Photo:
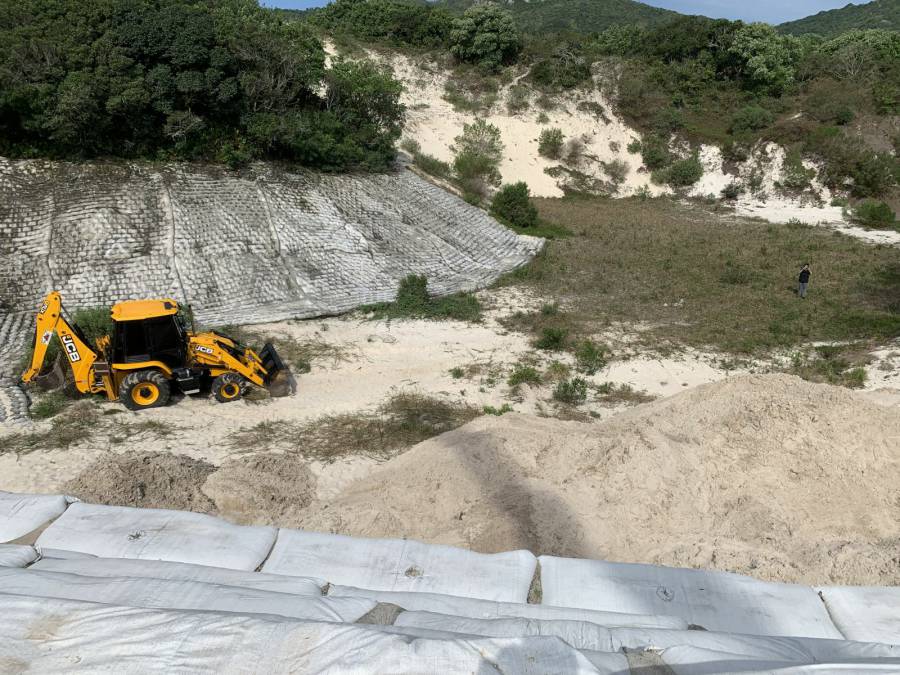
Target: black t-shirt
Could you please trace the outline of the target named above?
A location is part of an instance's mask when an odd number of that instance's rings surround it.
[[[808,283],[811,275],[810,271],[805,269],[800,272],[799,279],[799,283]]]

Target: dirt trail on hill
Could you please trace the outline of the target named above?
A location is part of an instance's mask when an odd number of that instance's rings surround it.
[[[311,503],[298,518],[279,524],[362,536],[405,537],[469,547],[486,553],[525,547],[539,553],[730,570],[766,579],[811,583],[900,584],[900,415],[846,389],[808,383],[791,376],[770,375],[733,378],[623,412],[603,423],[590,425],[513,414],[484,418],[419,445],[355,483],[335,499]]]

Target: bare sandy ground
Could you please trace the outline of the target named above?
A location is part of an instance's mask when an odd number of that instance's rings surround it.
[[[482,408],[510,406],[516,412],[554,416],[559,412],[551,397],[555,381],[513,392],[506,381],[514,365],[525,358],[544,371],[553,360],[574,366],[571,355],[535,351],[525,335],[504,329],[498,319],[518,310],[535,311],[544,302],[513,288],[480,294],[490,308],[483,324],[426,320],[372,321],[358,315],[310,321],[291,321],[252,327],[262,334],[288,335],[300,341],[319,341],[339,348],[342,357],[317,361],[309,374],[298,375],[298,392],[291,397],[221,405],[206,397],[186,397],[164,408],[132,413],[118,403],[100,403],[102,424],[134,429],[149,423],[163,425],[169,432],[163,436],[151,429],[132,435],[127,442],[110,442],[109,435],[126,435],[106,432],[64,450],[42,450],[26,454],[0,453],[0,490],[47,492],[59,491],[67,482],[101,457],[129,451],[175,453],[216,466],[247,450],[231,442],[235,432],[266,422],[303,422],[329,415],[373,410],[395,392],[412,391]],[[719,355],[692,350],[667,358],[631,354],[617,348],[614,334],[600,337],[611,342],[622,360],[613,360],[605,369],[586,379],[595,384],[624,384],[653,397],[662,397],[737,374],[724,368]],[[332,464],[311,463],[312,469],[320,478],[317,488],[323,496],[340,490],[344,484],[368,472],[378,462],[365,458],[353,458]],[[580,408],[582,417],[605,419],[623,406],[592,400]],[[21,430],[0,427],[0,445],[5,437]],[[34,433],[50,428],[50,421],[35,423]],[[465,371],[464,377],[453,377],[456,367]]]
[[[769,579],[812,583],[893,585],[900,582],[896,558],[900,536],[900,511],[896,478],[900,463],[900,415],[849,390],[806,382],[784,374],[737,377],[626,411],[600,424],[590,425],[519,415],[481,419],[415,447],[349,487],[336,499],[313,503],[289,525],[363,536],[401,536],[495,552],[519,547],[559,555],[731,570]]]

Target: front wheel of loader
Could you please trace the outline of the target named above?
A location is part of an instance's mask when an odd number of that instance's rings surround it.
[[[239,374],[230,372],[221,374],[213,380],[211,390],[218,402],[223,403],[239,400],[242,396],[244,383],[243,379]]]
[[[119,399],[130,410],[139,410],[164,406],[170,399],[170,388],[169,383],[159,370],[143,370],[130,373],[122,380],[119,390]]]

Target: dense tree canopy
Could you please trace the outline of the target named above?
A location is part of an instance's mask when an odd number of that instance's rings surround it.
[[[285,21],[249,0],[0,0],[0,153],[11,155],[169,157],[217,159],[232,163],[273,155],[326,169],[382,168],[393,159],[393,144],[399,137],[403,118],[399,84],[370,66],[342,63],[326,71],[323,45],[305,24]]]
[[[452,54],[462,61],[475,64],[487,70],[495,70],[504,64],[511,63],[521,48],[520,38],[512,15],[495,5],[476,5],[466,11],[462,17],[454,21],[449,37],[450,50]]]
[[[336,0],[323,8],[310,14],[310,21],[332,32],[344,33],[366,40],[382,40],[401,45],[431,48],[445,45],[454,18],[447,10],[427,4],[419,4],[398,0]]]

